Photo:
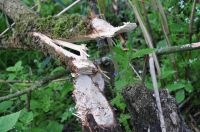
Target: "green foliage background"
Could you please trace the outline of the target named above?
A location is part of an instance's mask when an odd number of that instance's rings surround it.
[[[46,132],[47,131],[53,132],[62,130],[63,126],[67,123],[75,131],[81,131],[80,122],[73,114],[75,111],[75,105],[72,96],[73,87],[71,75],[66,75],[66,77],[56,80],[41,88],[41,90],[33,91],[31,94],[30,106],[26,101],[28,95],[24,95],[7,101],[0,102],[0,126],[9,118],[14,119],[11,123],[6,125],[3,131],[9,130],[20,131]],[[56,73],[65,71],[63,66],[57,61],[48,56],[46,57],[40,53],[35,51],[9,50],[0,50],[0,96],[4,96],[28,88],[36,82],[46,76],[52,75]],[[118,38],[114,38],[115,46],[111,48],[111,52],[108,56],[112,58],[116,64],[115,86],[112,90],[112,95],[111,104],[117,109],[116,113],[121,124],[125,131],[131,131],[130,116],[127,111],[127,107],[120,92],[124,86],[138,82],[139,80],[133,71],[130,65],[133,65],[137,71],[143,71],[144,55],[153,52],[146,45],[140,28],[135,29],[137,30],[123,35],[126,40],[128,51],[123,51]],[[168,88],[171,93],[176,99],[179,104],[190,98],[189,102],[190,112],[184,107],[180,110],[185,116],[188,122],[190,122],[188,115],[198,112],[200,103],[199,99],[200,85],[200,59],[199,50],[190,52],[178,53],[173,54],[176,60],[177,72],[174,68],[168,55],[159,56],[159,60],[161,65],[162,76],[159,80],[160,87],[164,88]],[[192,5],[192,1],[174,0],[170,0],[166,1],[162,0],[162,4],[166,14],[170,31],[169,39],[171,40],[172,45],[181,45],[193,42],[198,42],[200,39],[200,3],[197,3],[195,11],[192,40],[189,39],[189,30],[190,16]],[[127,1],[122,0],[118,1],[118,12],[114,12],[112,8],[113,0],[98,0],[98,6],[100,10],[104,15],[107,21],[114,25],[120,25],[126,21],[135,22],[134,11],[127,5]],[[162,30],[158,12],[151,3],[151,0],[145,0],[145,6],[147,10],[147,15],[151,28],[151,33],[155,48],[166,48],[166,42]],[[42,2],[39,0],[22,0],[26,5],[30,7],[37,4],[39,6],[34,10],[43,17],[51,16],[59,12],[74,0],[45,0]],[[90,10],[87,1],[82,1],[67,12],[70,14],[77,13],[81,15],[88,16]],[[92,60],[99,57],[98,50],[96,46],[96,42],[88,42],[89,51]],[[0,32],[3,32],[11,21],[0,11]],[[148,73],[144,83],[150,88],[152,88],[151,79]],[[200,125],[200,120],[198,117],[196,126]],[[144,13],[140,2],[141,13]],[[179,79],[174,79],[175,73]],[[16,79],[19,82],[11,82]]]

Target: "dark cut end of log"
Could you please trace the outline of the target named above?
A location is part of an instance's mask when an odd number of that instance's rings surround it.
[[[132,123],[134,132],[146,132],[149,130],[152,132],[161,132],[159,116],[158,115],[158,111],[154,94],[152,90],[146,88],[143,84],[137,84],[133,86],[129,86],[125,88],[124,88],[122,93],[125,100],[128,106],[129,111],[131,115]],[[163,113],[167,132],[189,132],[191,131],[186,125],[181,117],[175,100],[169,93],[166,89],[164,89],[159,91]]]
[[[108,128],[104,128],[100,126],[98,126],[92,114],[87,114],[86,119],[88,123],[87,126],[84,126],[83,131],[86,132],[122,132],[121,128],[119,124]]]

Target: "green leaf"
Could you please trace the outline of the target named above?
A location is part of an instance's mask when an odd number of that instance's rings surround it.
[[[191,83],[189,82],[187,82],[185,88],[186,91],[190,93],[193,91],[193,87]]]
[[[62,117],[61,122],[65,122],[63,121],[67,120],[72,117],[73,113],[72,115],[72,112],[68,111],[66,112],[64,112],[61,117],[61,119]]]
[[[51,101],[49,96],[44,96],[41,101],[41,105],[44,112],[48,112],[50,108],[51,104]]]
[[[165,39],[160,41],[156,44],[156,45],[158,49],[161,48],[165,48],[167,44],[166,40]]]
[[[168,71],[162,72],[162,79],[168,78],[175,74],[175,71],[171,70],[170,72],[170,70]]]
[[[28,112],[25,110],[21,113],[20,120],[21,121],[26,125],[30,124],[30,123],[33,119],[33,112]]]
[[[64,67],[60,66],[58,67],[56,67],[52,72],[51,70],[51,75],[61,72],[64,72],[65,71]]]
[[[15,72],[22,71],[23,67],[22,65],[22,61],[18,61],[15,65],[7,68],[6,70],[11,72]]]
[[[39,9],[42,9],[38,12],[42,15],[40,16],[46,16],[44,17],[51,15],[52,15],[54,8],[55,7],[51,4],[41,4],[41,8]]]
[[[120,114],[119,122],[122,123],[126,121],[132,117],[128,114]]]
[[[185,84],[181,83],[182,82],[178,82],[176,83],[167,85],[167,89],[168,88],[170,92],[175,91],[181,89],[185,87]]]
[[[116,90],[120,90],[125,86],[127,85],[127,80],[126,79],[122,79],[120,78],[115,81]]]
[[[17,74],[11,73],[9,74],[8,75],[8,79],[6,80],[14,80],[17,76]]]
[[[175,73],[175,71],[168,66],[167,65],[163,65],[161,69],[162,71],[162,79],[168,79],[172,77]]]
[[[5,30],[7,26],[6,24],[5,17],[4,18],[5,14],[4,16],[2,12],[0,12],[0,26],[1,24],[0,28],[0,32],[4,32],[2,31]]]
[[[13,101],[9,100],[10,101],[5,101],[0,103],[0,112],[4,112],[13,105]]]
[[[31,98],[30,105],[31,110],[34,110],[38,108],[41,108],[40,102],[36,100],[32,99]]]
[[[63,127],[64,126],[55,121],[49,121],[49,125],[48,123],[46,130],[49,132],[61,132]]]
[[[14,113],[4,116],[0,117],[0,124],[1,128],[0,126],[0,132],[7,132],[7,131],[12,129],[16,123],[18,119],[21,112],[21,111]]]
[[[143,56],[154,52],[156,50],[154,49],[146,48],[148,49],[142,49],[136,52],[131,55],[132,59],[134,58],[143,57]]]
[[[127,132],[131,132],[131,129],[129,125],[129,119],[132,117],[128,114],[120,114],[119,122],[125,127],[125,131]]]
[[[35,128],[31,128],[31,132],[46,132],[46,130],[42,128],[37,127]]]
[[[117,95],[117,96],[111,100],[111,104],[114,105],[119,108],[119,109],[124,111],[126,107],[126,105],[123,101],[123,99],[122,95],[118,94]]]
[[[67,81],[66,81],[61,91],[61,96],[59,96],[63,99],[66,98],[67,94],[69,94],[72,90],[73,92],[73,86],[71,82]]]
[[[185,93],[184,89],[177,91],[175,97],[177,102],[180,103],[185,99]]]

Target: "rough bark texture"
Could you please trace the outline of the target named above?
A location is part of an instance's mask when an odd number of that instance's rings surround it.
[[[134,131],[135,132],[146,132],[150,129],[150,132],[161,132],[159,116],[158,115],[158,111],[154,95],[152,91],[148,89],[144,86],[140,84],[138,84],[133,86],[129,86],[123,89],[123,95],[127,104],[132,117],[132,123]],[[167,132],[190,132],[190,131],[185,124],[180,115],[174,98],[170,96],[167,90],[160,90],[160,95],[162,107]]]

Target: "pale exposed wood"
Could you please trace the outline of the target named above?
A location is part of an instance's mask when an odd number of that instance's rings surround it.
[[[92,114],[96,122],[99,126],[106,127],[110,127],[115,125],[115,121],[113,112],[106,99],[98,87],[99,85],[97,84],[100,84],[92,79],[96,76],[100,76],[98,72],[97,74],[92,76],[92,77],[88,75],[82,75],[78,76],[75,80],[75,89],[73,93],[76,100],[76,104],[78,116],[80,116],[83,123],[83,125],[85,125],[87,126],[86,118],[85,118],[87,114]]]
[[[105,37],[112,37],[117,34],[130,31],[134,30],[137,26],[136,23],[132,23],[128,22],[123,24],[123,25],[118,27],[114,27],[109,23],[106,21],[102,19],[97,18],[93,18],[91,22],[92,26],[94,29],[94,33],[88,36],[92,37],[90,38]]]
[[[60,40],[53,40],[56,44],[61,46],[69,48],[80,52],[80,55],[82,59],[88,59],[86,58],[90,56],[85,52],[88,50],[85,44],[77,45],[64,41]]]
[[[115,27],[110,24],[104,20],[103,19],[95,18],[91,21],[92,26],[94,30],[93,29],[93,33],[85,35],[81,35],[74,37],[71,38],[66,40],[66,41],[70,42],[74,42],[85,41],[105,38],[109,38],[113,37],[118,34],[126,32],[132,31],[137,27],[136,23],[132,23],[128,22],[122,24],[124,25],[117,27]]]
[[[56,42],[62,45],[78,51],[81,50],[86,49],[86,47],[75,45],[74,44],[61,41],[57,40],[53,40],[46,36],[40,33],[34,32],[31,34],[36,37],[39,37],[41,41],[54,48],[56,52],[60,54],[64,54],[67,58],[72,58],[71,65],[73,65],[76,70],[74,70],[75,74],[74,85],[75,89],[73,93],[76,101],[77,113],[81,120],[84,125],[87,125],[87,121],[86,118],[88,114],[91,114],[94,118],[98,126],[106,127],[110,127],[115,125],[115,118],[112,110],[109,104],[104,96],[101,91],[104,89],[104,80],[101,74],[96,71],[98,70],[96,67],[93,63],[86,58],[81,56],[79,56],[68,51],[59,46],[54,42]]]

